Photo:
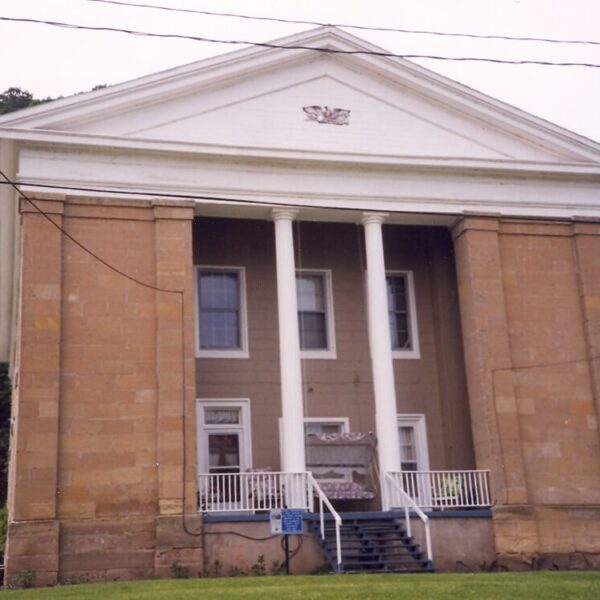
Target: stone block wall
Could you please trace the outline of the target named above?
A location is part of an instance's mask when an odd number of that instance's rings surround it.
[[[594,224],[526,221],[480,217],[463,219],[454,229],[463,334],[477,467],[491,469],[495,503],[494,526],[497,554],[509,566],[584,564],[575,556],[586,556],[589,563],[596,564],[600,555],[600,436],[598,428],[598,355],[600,336],[600,226]]]
[[[23,242],[19,338],[13,416],[12,460],[9,487],[10,520],[6,558],[6,581],[28,568],[35,571],[40,585],[66,580],[125,579],[165,574],[166,565],[177,562],[199,568],[200,536],[185,534],[181,514],[186,507],[190,531],[197,530],[195,467],[193,302],[191,238],[193,207],[178,203],[37,196],[34,203],[68,234],[64,235],[25,199],[21,204]],[[98,260],[67,236],[71,236],[102,259]]]

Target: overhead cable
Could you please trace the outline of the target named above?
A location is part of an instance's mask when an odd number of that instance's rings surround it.
[[[600,41],[571,39],[562,39],[526,36],[516,36],[485,34],[479,34],[459,32],[444,32],[428,30],[411,29],[375,26],[367,26],[344,23],[330,23],[308,20],[271,17],[234,13],[210,11],[177,7],[173,7],[135,2],[125,2],[117,0],[88,0],[88,1],[134,8],[146,8],[179,13],[198,14],[208,16],[214,16],[235,18],[260,21],[317,26],[325,26],[366,31],[388,32],[410,34],[468,38],[489,40],[491,39],[511,41],[527,41],[564,44],[600,45]]]
[[[16,186],[37,188],[51,190],[81,192],[88,194],[113,194],[141,199],[155,198],[160,199],[187,200],[228,204],[243,204],[266,208],[280,208],[282,203],[265,200],[258,200],[236,197],[227,197],[199,194],[193,194],[136,190],[117,188],[107,188],[76,185],[40,183],[23,180],[17,182],[8,178],[1,170],[0,174],[4,177],[5,181],[0,180],[0,185],[8,185],[20,190]],[[340,206],[336,204],[316,206],[308,203],[290,201],[286,200],[283,205],[290,208],[305,209],[334,210],[340,212],[362,212],[363,208]],[[428,215],[459,218],[469,216],[469,210],[455,213],[428,211]],[[519,219],[539,221],[555,221],[556,217],[542,216],[519,216]],[[387,208],[386,212],[393,214],[414,214],[415,210],[393,208]],[[477,213],[479,218],[485,218],[481,214]]]
[[[576,62],[561,62],[525,59],[516,60],[475,57],[454,57],[437,55],[417,54],[401,54],[384,51],[364,50],[349,50],[291,44],[284,45],[267,42],[254,42],[242,40],[226,40],[181,34],[145,32],[136,30],[104,26],[92,26],[37,19],[0,16],[0,21],[40,24],[70,29],[120,33],[144,37],[176,39],[232,45],[242,45],[285,50],[304,50],[327,54],[344,55],[358,55],[408,59],[427,59],[445,61],[472,62],[518,65],[530,65],[572,67],[600,68],[600,64],[596,63]]]

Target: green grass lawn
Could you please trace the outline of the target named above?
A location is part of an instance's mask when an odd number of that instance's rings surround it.
[[[600,572],[529,572],[525,573],[508,573],[401,575],[373,575],[250,577],[207,579],[165,580],[62,586],[52,588],[9,591],[1,595],[8,600],[55,598],[66,599],[167,600],[219,598],[228,599],[266,600],[319,599],[323,598],[360,599],[456,600],[475,599],[529,600],[533,599],[552,600],[600,600]]]

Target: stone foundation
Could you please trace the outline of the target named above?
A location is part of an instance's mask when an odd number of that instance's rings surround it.
[[[19,522],[9,524],[10,535],[5,558],[6,570],[5,584],[10,587],[24,570],[35,572],[37,586],[46,586],[61,583],[146,579],[156,577],[171,577],[173,563],[188,569],[191,577],[202,576],[203,564],[201,516],[197,515],[186,516],[186,532],[183,527],[181,515],[167,517],[118,519],[87,521],[66,521],[62,523],[55,521]]]
[[[8,530],[7,543],[5,551],[5,586],[11,586],[24,571],[33,571],[35,575],[35,585],[40,586],[48,586],[58,584],[59,562],[59,522],[54,520],[46,521],[26,521],[10,523]]]
[[[497,556],[496,560],[497,568],[509,570],[548,569],[579,569],[600,568],[600,506],[511,506],[497,507],[493,509],[493,522]]]
[[[205,572],[209,575],[215,575],[215,566],[220,567],[220,575],[226,575],[233,571],[241,571],[250,575],[253,565],[259,561],[259,556],[263,556],[267,574],[269,574],[274,564],[284,564],[285,554],[282,548],[282,536],[270,537],[270,526],[268,521],[254,522],[236,522],[206,523],[205,528]],[[326,560],[322,554],[316,541],[306,530],[300,541],[300,536],[290,536],[289,545],[292,553],[302,544],[290,562],[290,571],[294,574],[307,574],[313,572],[326,564]]]

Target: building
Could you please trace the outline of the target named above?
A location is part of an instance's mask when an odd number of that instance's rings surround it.
[[[462,508],[466,511],[430,510],[435,563],[442,568],[600,565],[600,262],[599,145],[405,61],[368,54],[375,47],[336,29],[324,28],[280,40],[281,44],[367,52],[363,54],[251,48],[0,117],[0,170],[21,189],[0,185],[0,336],[2,359],[10,358],[14,383],[7,575],[32,568],[41,584],[73,578],[131,578],[167,574],[173,562],[205,571],[215,561],[246,568],[260,553],[280,557],[278,540],[261,545],[217,532],[234,531],[260,537],[268,534],[267,525],[239,491],[251,475],[261,494],[270,480],[283,494],[267,494],[269,502],[302,505],[311,499],[305,433],[376,432],[379,478],[372,510],[398,509],[402,487],[423,509]],[[307,543],[294,564],[305,570],[321,562],[316,543]],[[466,498],[463,483],[469,480],[476,492]],[[231,487],[209,492],[212,480]]]

